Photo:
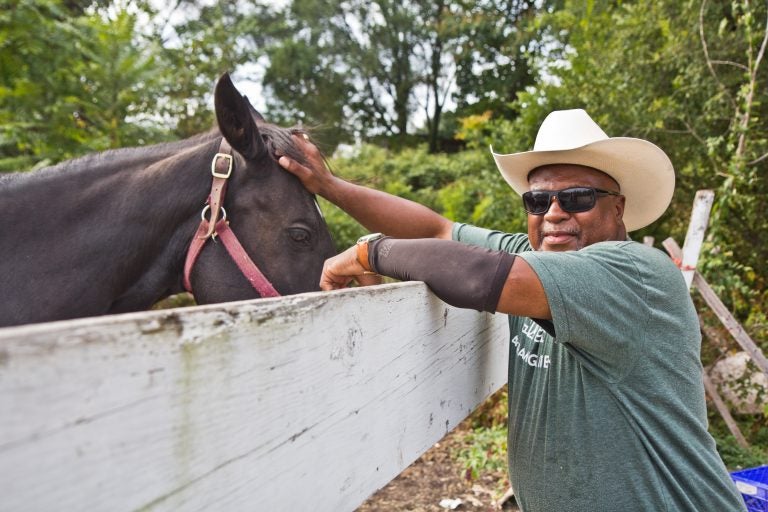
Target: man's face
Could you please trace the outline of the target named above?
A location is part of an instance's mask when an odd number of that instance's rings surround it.
[[[622,220],[625,201],[623,196],[609,196],[597,196],[595,207],[586,212],[568,213],[562,209],[557,199],[553,197],[548,211],[542,215],[528,214],[528,233],[531,246],[538,251],[559,251],[576,250],[601,241],[626,239],[626,232]],[[618,185],[613,179],[603,172],[587,167],[569,164],[552,164],[535,169],[529,176],[530,190],[556,191],[574,187],[591,187],[620,193]]]

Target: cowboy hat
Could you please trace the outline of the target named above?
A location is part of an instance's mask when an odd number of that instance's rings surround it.
[[[509,185],[520,195],[529,190],[528,175],[536,167],[551,164],[576,164],[593,168],[608,174],[618,183],[626,201],[623,219],[627,230],[632,231],[649,225],[662,215],[670,203],[674,189],[675,179],[672,163],[664,151],[652,143],[645,140],[626,137],[608,137],[583,109],[552,111],[543,122],[537,134],[533,151],[510,154],[497,154],[491,150],[498,168]]]

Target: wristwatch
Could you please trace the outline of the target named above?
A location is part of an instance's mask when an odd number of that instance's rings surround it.
[[[365,235],[359,238],[356,244],[357,255],[357,260],[366,272],[372,272],[369,262],[369,251],[368,253],[369,243],[384,237],[383,233],[374,233]]]

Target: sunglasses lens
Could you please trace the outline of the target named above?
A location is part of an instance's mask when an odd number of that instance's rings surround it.
[[[523,194],[522,196],[525,210],[529,213],[538,215],[546,213],[548,211],[551,200],[552,194],[546,191],[530,191]]]
[[[571,188],[560,191],[557,195],[561,208],[565,211],[570,213],[574,213],[587,211],[594,207],[596,198],[594,189],[588,188]]]

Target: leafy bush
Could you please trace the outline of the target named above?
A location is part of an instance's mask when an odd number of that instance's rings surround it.
[[[727,468],[732,471],[768,464],[768,423],[764,415],[745,415],[735,418],[742,432],[750,443],[749,447],[744,448],[739,445],[722,418],[716,411],[710,410],[708,415],[709,423],[709,429],[716,441],[718,450]]]
[[[515,232],[526,230],[526,220],[520,199],[509,187],[498,172],[488,149],[477,149],[450,154],[429,154],[425,146],[405,149],[398,152],[371,145],[363,145],[351,156],[332,158],[330,164],[333,172],[348,181],[380,190],[423,204],[452,220],[470,223],[489,228]],[[352,245],[359,236],[365,233],[365,229],[342,211],[326,201],[321,201],[321,206],[339,250]]]

